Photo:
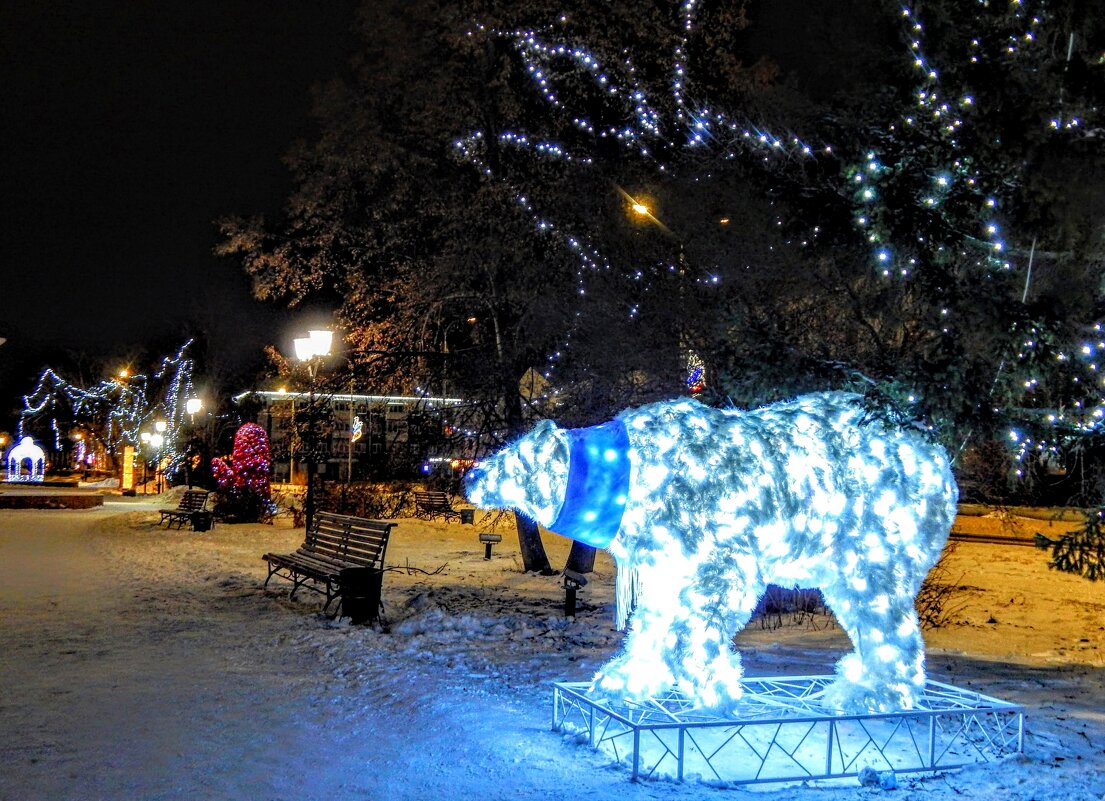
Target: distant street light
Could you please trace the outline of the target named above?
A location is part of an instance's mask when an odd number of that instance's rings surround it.
[[[195,466],[202,466],[207,449],[205,436],[198,436],[195,429],[195,415],[203,409],[203,403],[200,398],[195,396],[188,399],[185,403],[185,410],[189,416],[190,429],[188,433],[190,438],[187,444],[184,460],[187,484],[189,489],[193,487],[193,474]]]
[[[190,422],[194,425],[194,416],[202,410],[203,404],[201,399],[197,397],[194,397],[187,400],[185,404],[185,410],[190,416]]]
[[[306,463],[307,473],[307,490],[305,502],[305,519],[307,530],[311,529],[314,515],[315,451],[317,444],[314,430],[316,377],[318,360],[330,355],[333,333],[323,328],[308,331],[308,336],[295,338],[293,342],[296,358],[306,365],[310,381]]]

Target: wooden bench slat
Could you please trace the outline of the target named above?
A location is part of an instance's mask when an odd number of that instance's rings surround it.
[[[341,555],[322,553],[311,554],[320,561],[328,561],[336,564],[362,566],[376,566],[379,562],[379,551],[368,554],[350,553]]]
[[[358,536],[352,535],[344,537],[340,537],[327,535],[323,536],[319,535],[311,541],[314,548],[325,549],[331,548],[342,549],[350,546],[357,547],[376,547],[387,542],[387,536]]]
[[[350,540],[343,542],[316,540],[308,547],[320,553],[340,558],[347,554],[378,554],[387,544],[378,540],[374,542],[355,542]]]
[[[317,550],[327,552],[331,551],[338,553],[353,548],[361,550],[370,549],[378,549],[386,543],[386,539],[359,540],[328,538],[317,538],[306,545]]]

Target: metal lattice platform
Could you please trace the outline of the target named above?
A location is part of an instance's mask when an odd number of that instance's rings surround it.
[[[819,701],[834,675],[744,679],[744,694],[737,716],[721,717],[694,710],[684,697],[674,693],[642,703],[612,702],[590,695],[591,683],[554,683],[553,730],[572,733],[630,767],[633,779],[662,777],[678,780],[697,775],[704,780],[735,785],[854,777],[867,767],[880,772],[907,773],[951,769],[991,761],[1024,750],[1024,714],[1021,706],[930,680],[915,710],[888,713],[834,715],[821,708]]]

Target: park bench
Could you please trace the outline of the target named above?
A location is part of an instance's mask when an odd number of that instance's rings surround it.
[[[397,524],[327,512],[316,512],[302,546],[293,553],[285,554],[265,553],[262,559],[268,563],[268,576],[265,582],[265,588],[274,575],[292,581],[291,598],[302,585],[325,596],[324,611],[351,586],[349,576],[356,576],[358,593],[364,588],[366,581],[375,583],[375,606],[379,608],[379,594],[385,553],[391,529]],[[375,617],[376,608],[370,612]],[[343,571],[346,579],[343,583]]]
[[[167,522],[167,528],[172,526],[175,521],[178,531],[186,521],[191,524],[195,521],[194,515],[206,512],[206,506],[209,493],[203,490],[187,490],[182,497],[177,508],[173,509],[160,509],[161,518],[158,525]]]
[[[438,516],[443,516],[446,522],[453,518],[460,519],[461,513],[453,508],[447,494],[442,491],[415,491],[415,505],[416,517],[431,520]]]

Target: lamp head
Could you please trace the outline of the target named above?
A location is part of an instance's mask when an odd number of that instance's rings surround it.
[[[301,361],[308,361],[315,356],[315,342],[309,337],[301,337],[293,339],[293,344],[296,358]]]
[[[308,332],[309,338],[313,344],[314,351],[314,355],[319,356],[329,356],[331,349],[333,337],[333,332],[327,329],[315,329]]]

